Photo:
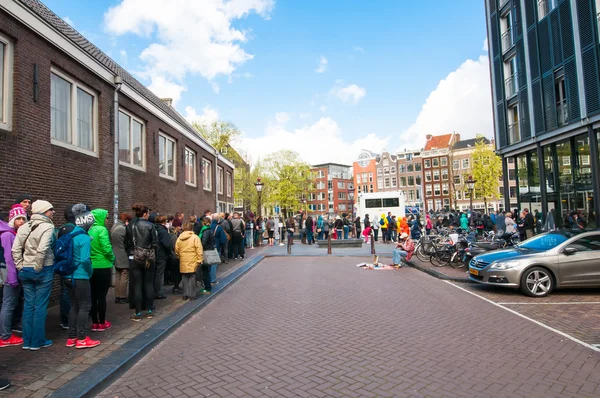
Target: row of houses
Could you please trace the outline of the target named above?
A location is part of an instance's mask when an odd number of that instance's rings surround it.
[[[182,211],[188,214],[198,214],[206,209],[228,211],[233,209],[233,180],[234,165],[207,143],[172,105],[170,100],[159,98],[118,64],[40,2],[36,0],[8,0],[0,2],[0,158],[3,182],[0,186],[0,209],[8,211],[17,193],[26,192],[49,201],[60,211],[68,203],[83,202],[93,207],[103,207],[116,213],[129,210],[133,202],[141,202],[164,214]]]

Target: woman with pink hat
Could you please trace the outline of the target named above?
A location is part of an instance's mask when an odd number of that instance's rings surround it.
[[[18,304],[21,291],[21,285],[18,278],[18,275],[12,255],[12,248],[16,235],[18,229],[26,222],[27,216],[25,209],[19,204],[12,205],[9,215],[9,222],[0,221],[0,240],[4,253],[4,257],[6,264],[6,276],[2,278],[4,284],[2,308],[0,312],[0,348],[4,347],[22,345],[23,339],[12,334],[11,330],[12,328],[13,317]]]

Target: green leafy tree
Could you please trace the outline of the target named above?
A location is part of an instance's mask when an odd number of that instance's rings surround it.
[[[483,137],[477,136],[481,139],[477,139],[472,155],[472,174],[473,178],[476,182],[474,189],[475,196],[483,198],[486,213],[488,208],[487,203],[488,199],[498,200],[501,196],[498,191],[499,184],[499,180],[502,175],[502,162],[500,157],[496,155],[491,145],[485,143]]]
[[[208,124],[203,124],[196,122],[192,123],[193,127],[197,130],[204,139],[210,143],[213,147],[227,158],[229,159],[228,154],[228,149],[233,141],[242,134],[232,122],[219,120]]]
[[[270,205],[279,205],[286,215],[294,212],[302,207],[302,199],[308,199],[308,195],[311,191],[312,187],[312,178],[309,165],[301,160],[298,153],[290,150],[283,150],[268,156],[261,165],[261,172],[265,179],[265,186],[263,194],[263,203]]]

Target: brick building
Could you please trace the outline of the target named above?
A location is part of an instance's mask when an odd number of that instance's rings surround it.
[[[56,223],[62,223],[62,211],[67,203],[80,202],[114,211],[128,211],[133,202],[142,202],[162,213],[183,212],[196,215],[206,209],[233,209],[233,164],[216,152],[170,104],[168,100],[161,100],[105,54],[37,0],[7,0],[0,3],[0,55],[3,61],[1,81],[2,86],[0,134],[1,167],[4,181],[0,189],[0,208],[8,211],[17,193],[28,192],[37,198],[49,200],[58,210]],[[115,156],[118,156],[118,196],[114,197]],[[115,151],[115,140],[120,150]]]
[[[310,193],[308,199],[308,215],[317,216],[327,212],[330,215],[348,213],[352,210],[352,200],[348,192],[354,190],[352,175],[352,166],[331,163],[314,165],[311,170],[314,176],[314,181],[315,191]]]
[[[450,188],[449,159],[451,146],[456,142],[460,141],[460,135],[455,133],[450,134],[435,136],[429,135],[425,136],[427,140],[422,155],[423,167],[424,203],[426,212],[433,211],[450,210]]]
[[[375,190],[371,186],[371,179],[369,186],[371,187],[368,191],[364,190],[361,192],[385,192],[398,191],[397,159],[396,155],[390,153],[384,149],[380,155],[376,155],[376,166],[377,184]]]
[[[405,193],[406,206],[419,207],[422,205],[422,188],[423,168],[422,149],[417,150],[405,150],[396,154],[397,162],[397,177],[399,190]]]
[[[360,193],[367,192],[377,192],[376,184],[374,183],[374,179],[377,174],[378,155],[364,149],[359,155],[358,160],[353,162],[354,182],[355,192],[354,197],[357,198]]]

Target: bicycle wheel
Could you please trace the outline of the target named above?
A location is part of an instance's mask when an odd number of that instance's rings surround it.
[[[443,267],[449,264],[451,259],[451,253],[447,250],[441,250],[432,255],[430,261],[434,266],[439,267]]]
[[[429,262],[430,260],[431,254],[427,252],[426,245],[429,245],[427,244],[422,244],[424,245],[420,245],[415,251],[415,254],[419,260],[425,262]]]

